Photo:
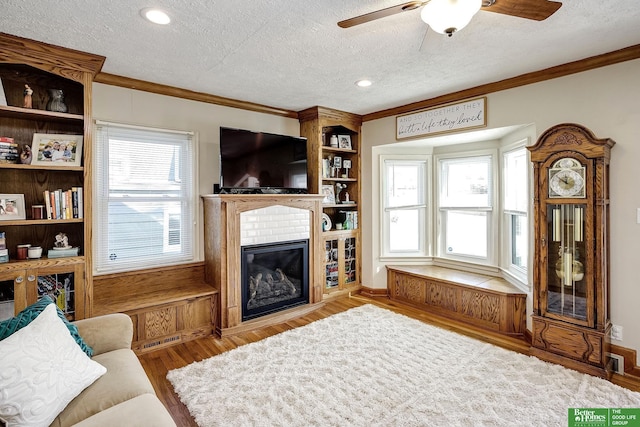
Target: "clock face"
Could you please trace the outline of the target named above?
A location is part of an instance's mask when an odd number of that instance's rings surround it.
[[[575,159],[560,159],[549,171],[549,198],[585,198],[585,183],[584,176],[585,169]]]

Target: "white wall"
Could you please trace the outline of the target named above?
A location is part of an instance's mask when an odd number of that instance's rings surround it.
[[[93,119],[106,121],[175,130],[192,131],[197,134],[198,142],[196,153],[199,171],[197,178],[197,194],[212,194],[213,184],[219,182],[219,126],[230,127],[288,135],[299,136],[299,120],[255,112],[166,96],[119,87],[95,83],[93,87]],[[203,216],[201,200],[198,218],[198,237],[203,235]],[[203,260],[204,252],[202,238],[199,242],[199,259]]]
[[[599,138],[610,138],[618,143],[612,149],[611,169],[611,252],[611,318],[613,323],[624,327],[624,340],[615,344],[640,351],[640,311],[637,307],[640,297],[640,225],[636,223],[636,211],[640,206],[640,191],[637,185],[640,166],[640,78],[640,59],[496,93],[488,95],[488,128],[533,124],[536,132],[535,139],[548,128],[559,123],[572,122],[586,126]],[[377,147],[395,144],[395,116],[363,123],[362,148],[362,212],[379,212],[377,166]],[[384,264],[378,260],[377,229],[374,215],[362,215],[363,254],[362,271],[363,285],[379,288],[386,286]]]
[[[565,122],[574,122],[590,128],[598,138],[610,137],[618,143],[612,150],[611,173],[611,316],[613,323],[624,327],[624,341],[614,343],[640,351],[640,310],[635,308],[640,298],[640,274],[635,271],[640,251],[640,225],[636,224],[636,209],[640,207],[640,190],[636,189],[638,164],[640,160],[640,107],[638,99],[640,91],[640,59],[552,80],[488,95],[488,128],[533,124],[538,136],[552,125]],[[146,126],[193,131],[198,134],[198,194],[211,194],[213,183],[218,182],[219,126],[225,126],[299,136],[299,122],[293,119],[160,95],[96,83],[93,87],[93,113],[95,119]],[[377,169],[378,158],[374,156],[374,147],[381,151],[382,146],[395,144],[395,116],[363,123],[362,152],[362,212],[378,212],[379,195]],[[364,286],[382,288],[386,286],[386,274],[383,263],[378,260],[378,229],[371,214],[363,215],[361,221],[363,240],[362,278]],[[202,236],[203,224],[199,220],[199,229]],[[204,253],[200,241],[200,259]]]

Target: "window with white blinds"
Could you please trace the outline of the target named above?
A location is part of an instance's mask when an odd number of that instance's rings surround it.
[[[193,261],[195,252],[194,247],[195,208],[193,183],[195,171],[193,133],[128,126],[97,121],[96,126],[95,172],[94,227],[94,269],[96,274],[135,270]]]

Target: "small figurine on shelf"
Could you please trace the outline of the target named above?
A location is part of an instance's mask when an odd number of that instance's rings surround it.
[[[31,164],[32,160],[32,153],[31,148],[29,145],[25,144],[20,155],[20,163],[25,164]]]
[[[64,101],[64,92],[60,89],[48,89],[50,98],[47,104],[46,109],[50,111],[57,112],[66,113],[68,110],[68,108]]]
[[[65,233],[59,232],[55,237],[54,247],[48,251],[47,258],[58,258],[67,257],[78,256],[79,251],[79,247],[73,247],[69,245],[68,237]]]
[[[67,248],[71,247],[69,245],[68,238],[65,233],[60,232],[55,236],[55,240],[54,247],[57,248]]]
[[[23,93],[24,95],[23,107],[26,108],[33,108],[32,103],[32,99],[33,91],[30,87],[29,85],[25,84],[25,88]]]
[[[338,183],[335,184],[336,190],[336,202],[337,204],[341,203],[341,199],[340,195],[343,190],[347,187],[346,184]]]

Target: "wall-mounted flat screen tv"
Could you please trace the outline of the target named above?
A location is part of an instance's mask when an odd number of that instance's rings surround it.
[[[308,188],[307,177],[307,142],[306,138],[222,127],[220,127],[220,193],[306,193]]]

